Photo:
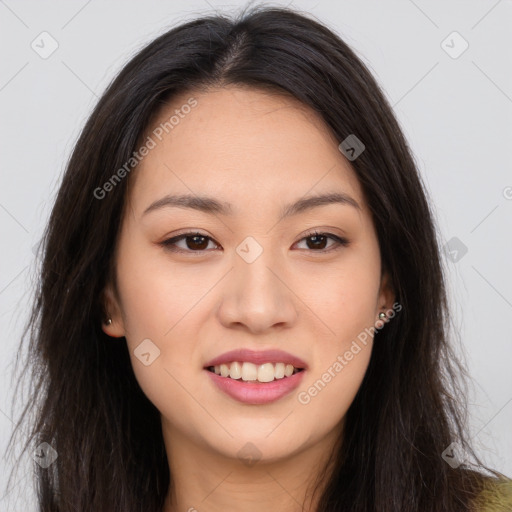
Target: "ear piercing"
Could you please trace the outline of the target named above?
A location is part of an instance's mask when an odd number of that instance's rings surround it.
[[[106,325],[111,325],[112,323],[112,319],[110,318],[108,318],[105,322]]]

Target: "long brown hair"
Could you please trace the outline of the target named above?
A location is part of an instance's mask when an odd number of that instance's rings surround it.
[[[142,392],[134,376],[124,338],[114,341],[102,332],[103,312],[101,294],[107,282],[114,280],[113,257],[131,175],[136,168],[101,199],[96,192],[132,157],[155,113],[178,93],[235,84],[291,95],[319,113],[339,142],[354,133],[365,144],[365,151],[351,164],[363,188],[373,218],[384,266],[389,273],[402,311],[378,333],[367,372],[346,417],[343,444],[333,455],[333,468],[326,474],[318,510],[324,512],[465,511],[483,483],[483,473],[466,466],[453,467],[441,457],[454,441],[484,469],[471,447],[465,430],[466,412],[462,376],[467,375],[448,341],[450,326],[440,249],[427,195],[410,150],[388,102],[369,70],[341,38],[310,16],[288,9],[257,6],[246,10],[233,19],[226,16],[207,16],[176,26],[154,40],[129,61],[104,92],[85,125],[70,157],[43,239],[40,279],[29,321],[22,338],[29,334],[29,350],[24,369],[30,374],[34,389],[18,423],[18,431],[29,411],[36,411],[24,449],[47,442],[59,456],[47,469],[34,462],[40,511],[48,512],[161,511],[171,480],[162,436],[159,412]]]

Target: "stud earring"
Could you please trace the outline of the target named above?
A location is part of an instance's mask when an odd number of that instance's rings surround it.
[[[379,314],[379,319],[382,320],[386,318],[387,317],[386,313],[382,312],[380,313]]]
[[[105,321],[106,325],[110,325],[112,324],[112,320],[113,319],[109,318]]]

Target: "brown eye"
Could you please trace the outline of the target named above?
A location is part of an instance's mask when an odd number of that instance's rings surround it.
[[[306,238],[307,241],[312,243],[310,245],[308,242],[308,248],[313,249],[317,249],[324,250],[328,241],[328,237],[323,235],[314,235]]]
[[[164,247],[172,251],[179,252],[205,252],[209,242],[214,240],[204,234],[191,232],[189,233],[185,233],[175,237],[166,240],[161,243]],[[176,244],[182,241],[186,242],[181,247]]]
[[[306,240],[306,244],[307,248],[311,250],[311,252],[330,252],[331,250],[335,250],[343,246],[347,246],[349,243],[347,239],[339,237],[331,233],[320,233],[316,232],[311,233],[305,237],[301,241]],[[325,247],[329,239],[333,240],[335,242],[328,248]]]
[[[184,238],[186,241],[187,248],[191,249],[192,250],[200,250],[204,249],[208,246],[208,242],[207,237],[205,237],[201,235],[195,235],[191,236],[188,236]]]

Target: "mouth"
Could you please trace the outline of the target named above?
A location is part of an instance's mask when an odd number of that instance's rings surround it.
[[[260,363],[240,362],[234,361],[230,363],[223,363],[216,365],[209,365],[203,368],[214,386],[226,395],[240,403],[251,405],[262,405],[272,403],[290,396],[301,383],[304,377],[306,368],[302,367],[296,367],[290,363],[279,362],[275,363],[267,362]]]
[[[225,363],[218,365],[205,367],[206,370],[223,378],[236,381],[252,383],[268,383],[289,378],[291,376],[304,371],[304,368],[296,367],[291,364],[287,364],[282,362],[269,362],[261,364],[256,364],[249,362],[242,362],[234,361],[230,363]]]

